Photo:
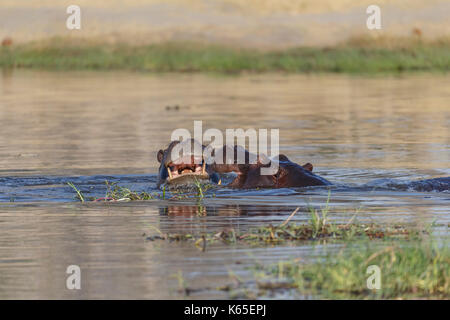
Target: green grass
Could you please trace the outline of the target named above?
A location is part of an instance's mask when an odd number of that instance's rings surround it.
[[[401,247],[394,245],[376,249],[368,247],[364,251],[360,248],[328,256],[324,259],[313,263],[306,263],[299,261],[280,262],[273,266],[259,268],[255,275],[259,290],[297,289],[303,294],[319,296],[329,298],[384,298],[388,299],[399,298],[450,298],[450,251],[447,245],[439,248],[431,243],[417,243]],[[367,279],[371,274],[366,274],[367,268],[372,265],[379,266],[381,273],[381,286],[380,290],[367,288]]]
[[[284,72],[295,73],[318,72],[355,73],[390,73],[424,71],[433,71],[448,72],[450,68],[450,41],[425,44],[419,41],[413,42],[404,47],[386,47],[370,46],[365,43],[361,45],[355,42],[330,48],[310,48],[306,47],[275,51],[261,51],[253,49],[240,49],[221,46],[186,43],[172,43],[141,46],[97,44],[86,42],[72,43],[59,39],[43,43],[36,43],[0,48],[0,67],[9,68],[32,68],[58,70],[128,70],[152,72],[202,72],[225,73],[254,72]]]
[[[84,195],[82,193],[73,183],[70,182],[66,183],[76,192],[77,196],[77,197],[80,201],[84,203],[85,201]]]

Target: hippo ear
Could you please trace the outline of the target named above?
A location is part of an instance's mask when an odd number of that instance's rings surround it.
[[[312,172],[313,170],[313,165],[311,163],[307,163],[302,166],[302,167],[307,170]]]
[[[163,150],[159,150],[157,154],[157,159],[159,163],[161,163],[163,159],[164,153],[164,151]]]

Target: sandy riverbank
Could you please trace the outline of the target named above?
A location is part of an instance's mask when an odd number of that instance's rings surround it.
[[[322,1],[304,0],[214,0],[207,1],[193,0],[133,0],[129,1],[109,0],[81,0],[75,1],[82,9],[82,30],[66,30],[66,7],[75,2],[54,0],[31,0],[24,2],[9,0],[3,0],[0,12],[0,39],[10,37],[17,43],[41,40],[57,36],[98,40],[109,43],[124,42],[135,44],[146,44],[173,41],[200,41],[209,43],[261,48],[280,49],[299,46],[328,46],[343,42],[353,37],[362,36],[410,36],[414,29],[419,30],[422,37],[430,40],[450,35],[450,25],[449,20],[450,2],[441,0],[378,0],[377,4],[382,8],[382,31],[369,31],[366,27],[366,7],[374,2],[367,0],[326,0]]]

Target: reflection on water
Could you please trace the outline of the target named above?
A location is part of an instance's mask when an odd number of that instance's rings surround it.
[[[252,274],[247,268],[256,262],[271,263],[280,259],[301,258],[306,260],[337,248],[330,246],[304,244],[257,248],[240,245],[229,247],[217,243],[203,252],[190,243],[147,242],[145,237],[156,233],[154,226],[164,232],[211,232],[225,228],[233,228],[244,231],[253,226],[284,221],[296,206],[302,207],[294,219],[305,222],[309,216],[307,205],[318,207],[325,205],[328,195],[327,188],[233,191],[222,188],[201,202],[158,200],[124,203],[75,203],[72,189],[66,185],[70,180],[89,196],[102,196],[106,193],[105,179],[136,190],[155,192],[156,151],[167,144],[173,129],[181,128],[193,129],[193,120],[203,120],[203,128],[280,128],[280,150],[295,162],[313,162],[316,172],[336,184],[331,190],[331,218],[346,222],[359,209],[358,217],[362,220],[420,225],[436,220],[446,226],[450,223],[449,192],[420,192],[403,187],[413,180],[450,176],[450,108],[450,77],[444,75],[371,78],[328,75],[313,76],[285,75],[248,75],[236,77],[221,77],[202,75],[158,75],[123,73],[54,73],[4,70],[0,79],[0,298],[178,298],[176,274],[180,271],[191,286],[198,288],[216,286],[227,282],[229,269],[244,278]],[[71,264],[81,265],[82,273],[82,290],[75,292],[65,289],[66,267]],[[193,298],[228,297],[220,291],[198,291]],[[439,235],[447,235],[448,227],[441,227]],[[176,105],[180,108],[165,108]]]

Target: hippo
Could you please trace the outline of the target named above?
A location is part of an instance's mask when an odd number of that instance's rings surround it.
[[[218,149],[206,147],[193,139],[189,139],[182,141],[172,141],[166,149],[158,150],[157,159],[160,164],[158,176],[158,188],[163,185],[174,188],[195,183],[197,181],[221,184],[220,174],[233,173],[237,176],[226,187],[243,189],[321,186],[332,185],[329,181],[313,173],[313,165],[309,163],[300,165],[289,160],[287,156],[280,154],[277,159],[269,159],[263,155],[254,155],[240,146],[231,147],[226,145]],[[273,161],[278,163],[277,170],[272,174],[268,175],[262,174],[261,169],[270,167]],[[176,159],[172,159],[174,147],[178,149]],[[243,155],[244,161],[237,161],[239,152]]]

